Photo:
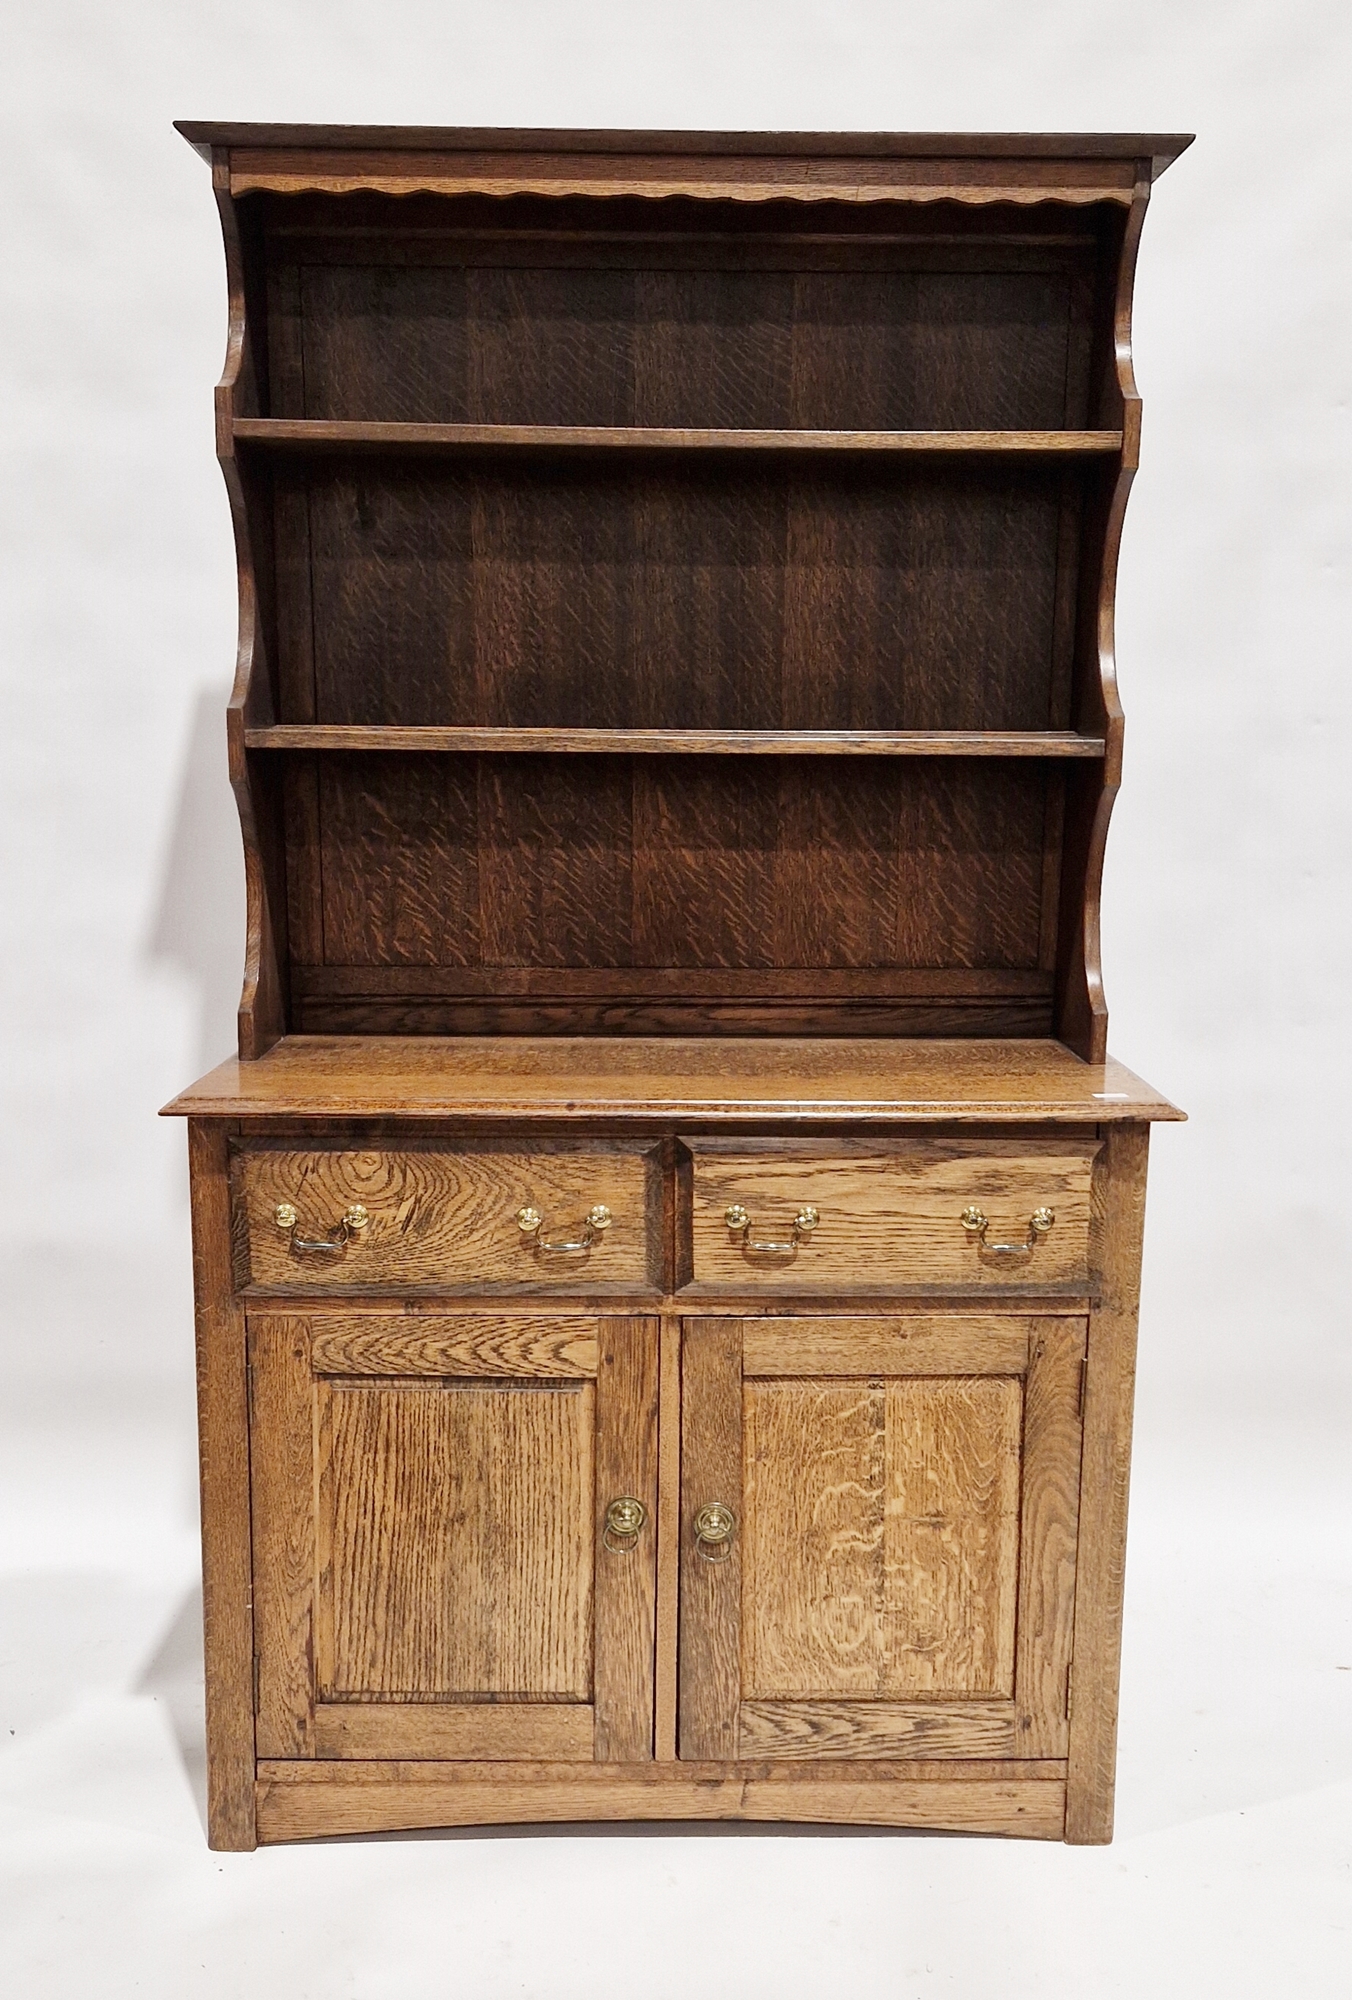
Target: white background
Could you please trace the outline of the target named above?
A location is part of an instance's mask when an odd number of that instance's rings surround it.
[[[123,6],[9,0],[0,87],[5,772],[0,798],[5,1098],[0,1195],[5,1321],[0,1397],[0,1950],[23,1997],[584,1996],[929,1996],[1346,1995],[1352,1988],[1352,1589],[1349,1584],[1348,1101],[1349,378],[1352,349],[1352,12],[1343,0],[947,0],[705,0],[590,3],[128,0]],[[206,169],[169,127],[172,118],[827,129],[1197,130],[1199,142],[1156,187],[1139,267],[1135,345],[1146,432],[1123,551],[1118,639],[1129,748],[1105,880],[1105,964],[1115,1052],[1186,1106],[1193,1123],[1156,1132],[1147,1255],[1116,1845],[1105,1850],[873,1834],[613,1830],[375,1841],[212,1857],[202,1840],[190,1314],[183,1136],[155,1107],[230,1048],[243,908],[221,716],[234,646],[233,556],[209,413],[225,337],[222,257]]]

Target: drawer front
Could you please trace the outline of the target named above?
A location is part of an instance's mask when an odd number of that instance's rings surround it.
[[[689,1249],[683,1268],[696,1286],[740,1291],[847,1292],[953,1286],[998,1289],[1083,1288],[1088,1282],[1091,1172],[1097,1141],[927,1140],[884,1146],[800,1143],[737,1147],[690,1139]],[[1048,1210],[1054,1219],[1044,1230],[1032,1225]],[[972,1209],[986,1218],[983,1233]]]
[[[279,1292],[330,1293],[417,1288],[474,1292],[650,1291],[660,1283],[660,1183],[656,1145],[595,1145],[559,1147],[352,1151],[241,1149],[232,1160],[236,1231],[236,1276],[238,1285]],[[522,1229],[516,1217],[524,1207],[539,1212],[539,1229]],[[612,1217],[605,1228],[590,1227],[585,1219],[599,1206]]]

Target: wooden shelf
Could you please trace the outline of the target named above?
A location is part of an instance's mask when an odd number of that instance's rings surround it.
[[[744,731],[577,728],[409,727],[290,724],[245,728],[245,747],[260,750],[351,752],[438,752],[485,753],[827,756],[872,756],[1102,759],[1105,750],[1104,739],[1054,731]]]
[[[1044,456],[1112,456],[1122,449],[1120,430],[807,430],[493,424],[489,425],[364,422],[243,418],[232,425],[236,442],[294,451],[499,452],[731,452],[848,455],[931,454],[1028,454]]]

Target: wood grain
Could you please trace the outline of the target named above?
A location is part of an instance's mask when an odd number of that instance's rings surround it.
[[[1067,429],[951,429],[936,425],[928,429],[902,430],[605,425],[570,423],[474,423],[241,418],[232,430],[236,443],[308,452],[365,450],[439,453],[556,450],[570,452],[720,451],[729,452],[852,454],[1015,452],[1043,455],[1113,455],[1121,449],[1121,432]]]
[[[265,726],[246,731],[246,746],[257,750],[346,752],[465,753],[589,755],[940,756],[1101,759],[1103,739],[1068,731],[1042,730],[713,730],[391,726],[296,723]]]
[[[1030,1340],[1047,1322],[1040,1320],[1000,1317],[897,1315],[817,1318],[802,1315],[748,1319],[743,1322],[743,1369],[745,1378],[764,1377],[959,1375],[1022,1375],[1027,1367]]]
[[[682,1498],[680,1482],[681,1452],[681,1321],[666,1313],[661,1318],[658,1499],[657,1508],[657,1591],[655,1687],[655,1758],[671,1764],[678,1756],[678,1646],[679,1642]]]
[[[885,1558],[887,1652],[895,1664],[888,1684],[898,1692],[1013,1694],[1019,1495],[1021,1398],[1019,1383],[1004,1377],[893,1381],[888,1387]]]
[[[619,462],[576,454],[462,456],[329,453],[307,459],[308,533],[314,597],[315,714],[276,718],[326,724],[708,729],[1048,730],[1051,717],[1061,533],[1067,478],[1092,478],[1093,453],[1075,473],[1048,452],[805,454],[790,452],[632,453]]]
[[[276,419],[340,419],[355,412],[378,422],[400,424],[435,407],[440,415],[457,420],[468,413],[467,392],[471,332],[467,320],[467,273],[461,268],[410,268],[388,263],[339,266],[306,259],[301,282],[303,370],[298,395],[272,401],[273,418],[261,440],[276,434]]]
[[[734,160],[717,151],[666,153],[560,150],[552,133],[536,149],[501,150],[493,134],[481,148],[392,148],[369,144],[284,146],[276,144],[229,146],[230,190],[235,197],[259,192],[349,194],[530,195],[702,200],[841,202],[1090,203],[1127,200],[1135,162],[1123,158],[974,157],[961,139],[953,155],[923,157],[789,153]]]
[[[310,922],[322,943],[318,958],[360,965],[477,964],[483,955],[477,767],[457,758],[417,758],[397,767],[390,758],[317,759],[314,907]],[[373,675],[369,701],[380,700],[378,677]]]
[[[1105,762],[1092,781],[1081,771],[1069,790],[1068,843],[1065,873],[1071,892],[1063,898],[1058,951],[1058,1032],[1085,1061],[1102,1061],[1107,1049],[1108,1016],[1101,964],[1100,910],[1102,877],[1109,821],[1120,785],[1125,722],[1117,684],[1115,625],[1116,581],[1125,513],[1139,456],[1141,405],[1134,377],[1131,328],[1136,262],[1149,193],[1149,177],[1138,170],[1130,211],[1120,235],[1111,296],[1111,338],[1099,337],[1105,375],[1102,398],[1123,426],[1124,440],[1119,464],[1090,483],[1091,513],[1080,597],[1078,650],[1095,668],[1081,677],[1077,707],[1105,735]]]
[[[741,1686],[739,1635],[744,1544],[741,1392],[741,1328],[736,1320],[698,1319],[684,1322],[682,1349],[681,1574],[679,1718],[679,1753],[682,1759],[735,1759]],[[692,1528],[697,1512],[710,1502],[722,1502],[738,1516],[738,1527],[727,1547],[726,1559],[711,1561],[701,1554]]]
[[[1161,153],[937,151],[906,136],[877,151],[650,150],[538,138],[532,145],[259,142],[212,153],[230,286],[230,335],[216,418],[241,580],[239,669],[230,707],[230,766],[242,814],[250,917],[240,1053],[253,1060],[289,1028],[357,1034],[628,1032],[1043,1035],[1052,1030],[1095,1062],[1107,1048],[1096,916],[1104,845],[1122,757],[1111,622],[1122,517],[1140,435],[1130,350],[1131,277],[1151,176],[1182,144],[1160,136]],[[1010,752],[1038,783],[1018,799],[989,771],[968,795],[967,752],[943,746],[955,773],[878,804],[822,766],[779,798],[734,800],[708,848],[631,854],[630,803],[565,750],[566,779],[408,768],[391,787],[315,770],[300,781],[254,753],[284,727],[712,731],[1061,738]],[[931,1003],[740,1005],[718,991],[653,1007],[619,986],[585,1005],[554,995],[535,1006],[405,992],[299,996],[295,970],[330,964],[643,966],[669,937],[679,964],[1014,967],[1055,975],[1055,1001],[999,1007],[944,992]],[[694,919],[703,873],[721,924],[704,945]],[[677,187],[699,199],[658,210],[636,198]],[[516,189],[510,233],[482,196]],[[629,192],[620,232],[613,203],[588,202],[600,190]],[[746,850],[773,820],[775,850],[758,858]],[[284,203],[239,198],[266,185],[292,190]],[[682,825],[661,800],[642,825]]]
[[[485,1761],[548,1760],[589,1762],[593,1760],[593,1708],[579,1703],[428,1703],[413,1705],[347,1702],[321,1705],[315,1710],[315,1756],[326,1759],[440,1759]]]
[[[1066,1319],[1041,1321],[1034,1336],[1024,1402],[1022,1501],[1018,1579],[1017,1658],[1016,1685],[1020,1750],[1032,1756],[1065,1756],[1067,1745],[1067,1681],[1073,1637],[1081,1448],[1080,1403],[1086,1322]]]
[[[1032,1026],[1050,1019],[1052,973],[1037,968],[1044,888],[1038,846],[1053,780],[1040,763],[1015,759],[986,790],[961,762],[888,760],[861,773],[842,759],[815,777],[787,760],[678,758],[668,770],[556,757],[481,759],[477,780],[439,780],[442,759],[418,756],[404,786],[405,760],[384,756],[323,762],[322,931],[331,963],[296,968],[292,997],[298,1018],[421,1033],[459,1012],[460,1025],[507,1024],[510,1012],[546,1017],[548,1034],[590,1019],[634,1033],[629,1014],[678,1027],[722,1010],[731,1033],[783,1015],[845,1011],[855,1027],[881,1021],[891,1028]],[[949,947],[942,902],[923,882],[943,825],[971,837],[965,867],[990,890],[990,914]]]
[[[171,1107],[192,1117],[213,1844],[395,1827],[611,1817],[785,1819],[1109,1838],[1146,1121],[1178,1114],[1107,1058],[1098,897],[1123,752],[1113,613],[1124,510],[1141,438],[1131,351],[1132,278],[1151,180],[1187,141],[1175,136],[565,134],[328,127],[188,127],[210,158],[226,247],[230,329],[215,419],[240,571],[239,651],[226,740],[245,844],[248,914],[240,1057]],[[558,1235],[600,1199],[618,1218],[597,1251],[553,1265],[522,1241],[513,1211],[532,1200]],[[362,1199],[373,1225],[332,1259],[293,1255],[271,1212],[290,1199],[314,1235]],[[823,1219],[792,1259],[748,1256],[722,1223],[734,1199],[771,1235],[808,1200]],[[1058,1221],[1025,1259],[982,1252],[957,1226],[973,1200],[1006,1242],[1046,1203]],[[632,1554],[597,1546],[606,1500],[630,1490],[654,1509]],[[690,1515],[713,1497],[739,1514],[728,1565],[696,1556]],[[707,1296],[727,1318],[687,1321],[682,1360],[675,1305]],[[614,1299],[661,1301],[659,1323],[605,1312]]]
[[[483,964],[573,966],[628,962],[632,954],[632,787],[629,768],[621,761],[483,759],[477,764],[478,926]]]
[[[854,1290],[951,1285],[1004,1289],[1023,1285],[1083,1287],[1088,1269],[1089,1191],[1096,1142],[929,1141],[873,1150],[855,1144],[785,1143],[742,1149],[699,1138],[689,1142],[693,1160],[693,1268],[696,1284],[748,1290]],[[1050,1206],[1057,1222],[1026,1257],[998,1257],[970,1241],[959,1220],[966,1205],[978,1203],[991,1219],[990,1241],[1024,1241],[1034,1209]],[[791,1234],[793,1218],[806,1203],[819,1209],[820,1223],[792,1256],[756,1256],[725,1223],[726,1210],[735,1203],[750,1211],[752,1239],[779,1240]]]
[[[398,1038],[290,1037],[256,1063],[226,1062],[166,1106],[164,1115],[283,1118],[475,1119],[491,1127],[533,1118],[552,1123],[688,1121],[824,1124],[1027,1123],[1104,1124],[1185,1116],[1118,1061],[1086,1066],[1054,1041],[944,1041],[559,1037],[533,1042],[496,1038]]]
[[[411,1379],[406,1384],[321,1384],[318,1394],[320,1578],[330,1605],[331,1652],[321,1646],[316,1670],[322,1695],[448,1699],[461,1695],[544,1696],[588,1702],[592,1692],[592,1514],[594,1483],[594,1413],[592,1384],[427,1383]]]
[[[260,1766],[258,1800],[259,1837],[268,1842],[384,1830],[582,1820],[702,1820],[789,1821],[860,1826],[885,1825],[1060,1840],[1064,1826],[1065,1783],[1058,1778],[932,1776],[912,1778],[865,1765],[832,1775],[792,1764],[729,1775],[717,1767],[650,1767],[649,1777],[615,1767],[543,1766],[521,1777],[505,1766],[290,1764],[270,1762]]]
[[[248,309],[249,244],[231,195],[228,156],[216,149],[210,155],[213,191],[222,232],[228,295],[228,323],[225,360],[214,398],[216,452],[229,500],[238,578],[238,629],[234,677],[226,713],[227,767],[239,817],[243,848],[246,904],[244,971],[237,1021],[239,1055],[246,1060],[260,1056],[285,1030],[284,990],[287,943],[276,853],[269,838],[269,813],[256,796],[242,741],[244,725],[273,720],[267,647],[259,603],[266,598],[266,570],[261,578],[254,552],[260,514],[237,460],[231,430],[236,417],[257,411],[262,355]]]
[[[659,1269],[649,1221],[650,1148],[599,1144],[580,1149],[349,1152],[244,1149],[235,1160],[237,1197],[247,1234],[240,1280],[272,1291],[337,1293],[346,1290],[431,1286],[540,1292],[589,1286],[645,1288]],[[298,1207],[301,1232],[323,1234],[335,1229],[351,1203],[366,1205],[371,1225],[337,1256],[301,1256],[273,1220],[275,1207],[286,1201]],[[530,1203],[542,1209],[546,1240],[573,1240],[583,1217],[596,1202],[610,1206],[614,1222],[590,1251],[548,1259],[515,1222],[517,1208]]]
[[[255,1649],[258,1661],[256,1738],[259,1755],[281,1757],[314,1756],[314,1670],[318,1637],[315,1627],[316,1574],[314,1408],[309,1322],[301,1318],[254,1316],[248,1326],[251,1391],[251,1462]]]
[[[598,1366],[598,1325],[595,1317],[544,1314],[501,1316],[477,1314],[365,1314],[350,1319],[330,1313],[314,1323],[311,1365],[316,1376],[395,1375],[522,1377],[595,1377]]]
[[[853,1695],[1012,1695],[1019,1458],[1019,1390],[1013,1380],[974,1378],[893,1381],[749,1382],[744,1391],[746,1480],[742,1637],[743,1688],[747,1698],[822,1699]]]
[[[249,1482],[249,1421],[244,1318],[233,1296],[230,1254],[230,1204],[226,1126],[193,1119],[188,1127],[196,1333],[196,1366],[202,1530],[209,1844],[216,1850],[251,1850],[255,1845],[252,1563]]]
[[[657,1561],[658,1321],[608,1316],[601,1321],[596,1399],[594,1706],[596,1760],[607,1763],[650,1761],[654,1753],[654,1692]],[[647,1510],[647,1523],[632,1547],[606,1546],[605,1514],[612,1499],[636,1497]]]
[[[726,991],[743,975],[725,969],[702,973],[702,983],[712,991],[653,997],[663,972],[638,969],[614,975],[608,991],[579,998],[575,991],[542,992],[527,998],[492,995],[473,980],[437,982],[441,991],[430,997],[297,995],[296,1022],[305,1038],[569,1038],[686,1036],[739,1039],[751,1036],[846,1039],[887,1034],[899,1040],[936,1037],[1039,1036],[1050,1026],[1050,998],[940,991],[929,998],[914,997],[905,974],[898,977],[898,992],[851,995],[839,991],[788,999],[744,998]],[[839,985],[840,974],[828,968],[817,974],[823,989]]]
[[[1149,1127],[1141,1123],[1110,1134],[1095,1179],[1095,1230],[1102,1275],[1100,1300],[1090,1317],[1086,1369],[1073,1658],[1076,1687],[1070,1725],[1066,1839],[1075,1844],[1107,1843],[1112,1837],[1116,1739],[1136,1343]]]
[[[749,160],[787,155],[802,160],[823,158],[998,159],[1149,161],[1156,178],[1194,140],[1192,134],[1030,134],[1026,133],[732,132],[540,128],[492,128],[264,123],[175,120],[175,128],[205,158],[213,147],[388,149],[395,152],[488,150],[505,155],[552,150],[559,153],[735,156]]]
[[[886,1388],[877,1381],[788,1383],[747,1382],[742,1397],[745,1478],[741,1673],[745,1698],[830,1697],[890,1692],[882,1574],[886,1483]]]
[[[742,1701],[739,1712],[739,1755],[743,1760],[808,1761],[815,1759],[874,1760],[896,1758],[962,1759],[1009,1756],[1017,1753],[1016,1720],[1012,1703],[995,1701],[975,1703],[941,1702],[832,1701],[816,1699],[807,1701],[777,1700]]]

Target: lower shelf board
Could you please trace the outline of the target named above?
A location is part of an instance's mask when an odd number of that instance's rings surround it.
[[[603,1765],[265,1760],[257,1766],[257,1833],[261,1843],[276,1843],[316,1837],[458,1826],[636,1820],[776,1821],[913,1828],[1061,1840],[1065,1831],[1065,1766],[1061,1761],[881,1764],[839,1766]]]

